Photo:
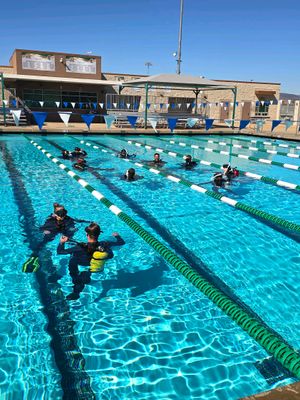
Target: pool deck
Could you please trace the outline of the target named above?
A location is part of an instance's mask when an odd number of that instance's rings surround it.
[[[70,123],[67,129],[63,123],[52,123],[50,122],[45,124],[42,130],[39,130],[38,126],[34,125],[28,126],[0,126],[0,133],[9,134],[19,133],[50,134],[65,134],[69,133],[78,134],[100,134],[118,135],[122,134],[133,135],[144,134],[154,135],[158,134],[163,135],[172,135],[169,129],[161,129],[157,130],[157,134],[153,129],[136,129],[125,127],[113,127],[109,129],[106,128],[105,124],[96,123],[91,125],[91,129],[89,131],[84,123]],[[291,127],[286,131],[284,127],[277,127],[272,133],[270,127],[267,123],[262,132],[256,132],[255,128],[251,128],[244,129],[240,132],[238,128],[232,129],[223,125],[219,125],[207,131],[203,128],[197,129],[175,129],[172,134],[185,135],[210,135],[214,134],[231,135],[235,135],[239,134],[273,138],[278,139],[293,140],[300,141],[300,132],[297,131],[295,126]]]
[[[270,391],[265,392],[240,399],[243,400],[299,400],[300,398],[300,382],[296,382],[295,384],[288,385],[283,387],[277,388]]]

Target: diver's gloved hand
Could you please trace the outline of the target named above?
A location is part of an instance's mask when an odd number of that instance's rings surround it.
[[[66,236],[62,236],[60,239],[60,243],[65,243],[70,239]]]

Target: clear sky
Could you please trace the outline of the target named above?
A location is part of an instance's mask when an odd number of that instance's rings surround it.
[[[177,50],[180,0],[25,0],[3,1],[0,16],[0,65],[7,65],[10,56],[15,48],[82,53],[91,52],[102,57],[102,72],[137,73],[148,73],[144,63],[149,60],[153,65],[150,69],[150,74],[176,71],[176,60],[171,54]],[[213,79],[228,79],[279,82],[283,85],[281,91],[300,94],[300,51],[300,0],[294,0],[205,0],[185,0],[184,5],[183,37],[182,46],[182,73],[204,76]]]

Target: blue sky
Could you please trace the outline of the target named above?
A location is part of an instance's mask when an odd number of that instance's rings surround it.
[[[153,63],[149,73],[176,72],[176,63],[172,53],[177,50],[180,0],[174,0],[59,0],[44,1],[28,0],[14,0],[12,4],[6,0],[1,7],[0,24],[0,65],[6,65],[14,48],[83,53],[90,52],[103,57],[103,72],[136,73],[146,73],[145,61],[149,61]],[[300,83],[299,64],[300,26],[299,21],[300,1],[257,0],[245,1],[241,0],[213,1],[185,0],[183,28],[182,59],[182,73],[199,75],[214,79],[228,79],[281,82],[283,91],[300,94]]]

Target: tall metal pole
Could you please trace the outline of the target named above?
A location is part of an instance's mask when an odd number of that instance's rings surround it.
[[[6,126],[6,107],[4,101],[5,97],[4,99],[4,78],[3,73],[0,73],[1,78],[1,82],[2,98],[2,102],[3,118],[4,126]]]
[[[145,121],[144,124],[144,128],[147,129],[148,110],[147,106],[148,102],[148,96],[149,86],[148,81],[145,86],[145,104],[144,117]]]
[[[183,14],[184,0],[180,0],[180,17],[179,30],[178,45],[178,49],[177,53],[178,57],[177,62],[177,74],[180,74],[181,72],[181,62],[182,62],[181,58],[181,54],[182,36],[182,30]]]

